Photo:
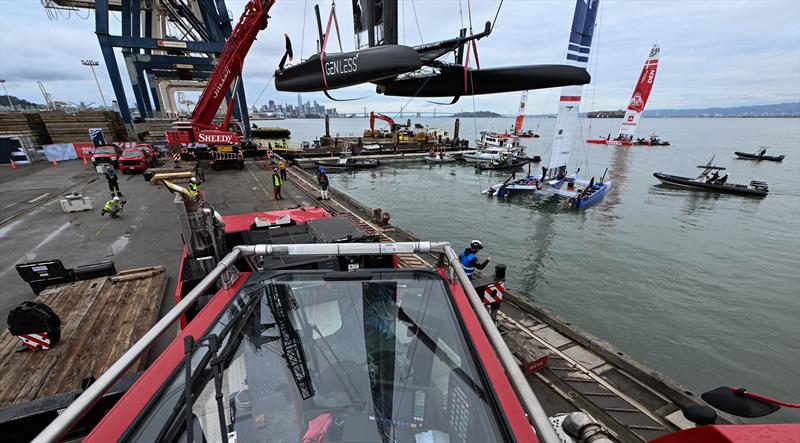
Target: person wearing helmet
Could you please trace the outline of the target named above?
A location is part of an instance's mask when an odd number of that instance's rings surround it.
[[[115,195],[112,199],[106,202],[101,212],[101,217],[107,213],[113,218],[117,218],[122,209],[124,202],[121,201],[120,197]]]
[[[272,179],[273,183],[273,196],[275,201],[283,199],[281,193],[281,189],[283,182],[280,176],[277,167],[273,171]]]
[[[320,167],[318,171],[317,176],[320,187],[320,200],[329,200],[328,194],[329,180],[327,175],[325,169]]]
[[[479,269],[481,270],[485,268],[491,260],[490,256],[482,263],[480,263],[477,257],[478,252],[483,248],[482,243],[478,240],[473,240],[467,248],[459,254],[459,258],[462,268],[470,279],[470,281],[473,277],[475,269]]]
[[[192,197],[196,199],[199,199],[199,186],[196,177],[191,177],[188,184],[187,188]]]

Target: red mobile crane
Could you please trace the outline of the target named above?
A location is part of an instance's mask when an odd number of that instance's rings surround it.
[[[213,124],[213,120],[233,81],[238,79],[242,72],[244,59],[260,31],[266,29],[268,22],[268,12],[276,0],[250,0],[227,41],[219,59],[188,122],[175,122],[173,131],[167,131],[167,139],[170,144],[180,144],[196,142],[211,145],[232,145],[240,143],[240,134],[230,131],[230,121],[234,98],[231,99],[222,125]]]

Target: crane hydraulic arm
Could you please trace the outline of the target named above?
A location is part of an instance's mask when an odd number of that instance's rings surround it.
[[[378,113],[370,112],[370,129],[373,133],[375,129],[374,124],[376,119],[382,120],[388,122],[391,130],[393,133],[396,129],[396,125],[395,121],[391,118],[385,115]]]
[[[229,130],[232,106],[228,107],[223,125],[216,125],[212,122],[232,83],[242,74],[244,60],[259,32],[267,27],[269,17],[268,13],[276,0],[250,0],[231,34],[191,116],[190,128],[185,124],[173,131],[168,131],[167,138],[170,143],[189,143],[193,142],[209,144],[239,144],[239,135]]]

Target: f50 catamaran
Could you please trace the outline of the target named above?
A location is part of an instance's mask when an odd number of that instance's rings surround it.
[[[600,199],[612,185],[611,181],[582,180],[577,177],[578,171],[567,175],[567,164],[576,135],[582,91],[582,86],[562,87],[549,165],[543,169],[542,174],[534,176],[529,174],[522,179],[512,182],[513,176],[503,183],[493,185],[482,192],[491,196],[507,197],[523,191],[535,191],[561,195],[569,198],[569,206],[576,208],[584,207]],[[599,0],[585,2],[577,2],[566,56],[568,64],[585,69],[588,63]]]
[[[615,138],[611,138],[611,134],[604,138],[603,137],[587,140],[588,143],[613,145],[621,145],[628,146],[636,144],[641,145],[669,145],[669,143],[661,140],[653,133],[648,139],[641,138],[634,140],[634,135],[643,111],[645,107],[653,86],[659,61],[660,46],[654,45],[646,61],[635,88],[618,133]]]

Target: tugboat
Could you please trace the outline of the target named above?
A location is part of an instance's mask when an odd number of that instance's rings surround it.
[[[757,153],[748,153],[736,151],[735,153],[740,159],[755,160],[764,160],[768,161],[781,162],[785,157],[785,155],[774,156],[766,155],[767,147],[763,145]]]
[[[380,166],[380,161],[373,159],[357,159],[343,155],[335,162],[329,162],[315,161],[314,163],[319,166],[334,169],[363,169],[374,168]]]
[[[720,177],[719,172],[727,168],[712,165],[713,156],[709,164],[698,166],[704,170],[699,176],[693,178],[678,176],[657,172],[653,174],[660,182],[669,185],[687,187],[695,189],[716,192],[763,197],[768,194],[768,184],[765,182],[753,180],[748,185],[736,184],[727,182],[728,174]]]

